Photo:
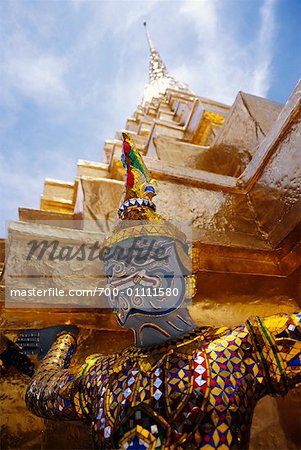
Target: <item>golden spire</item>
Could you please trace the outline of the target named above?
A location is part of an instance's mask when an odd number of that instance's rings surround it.
[[[148,101],[150,101],[155,97],[159,97],[164,94],[168,88],[179,90],[190,91],[190,90],[187,84],[176,81],[170,74],[167,69],[165,64],[162,59],[159,53],[154,46],[152,41],[148,30],[146,21],[144,21],[144,25],[146,33],[147,40],[149,47],[150,51],[149,64],[149,81],[144,90],[143,104]]]
[[[170,75],[159,53],[154,47],[154,46],[150,37],[149,30],[148,32],[146,21],[144,21],[144,23],[147,39],[149,46],[150,50],[149,65],[149,83],[162,78],[167,78],[175,82],[174,78]]]
[[[147,38],[149,46],[151,52],[154,51],[155,51],[155,49],[150,36],[147,26],[147,22],[145,21],[144,20],[143,24],[145,28]]]

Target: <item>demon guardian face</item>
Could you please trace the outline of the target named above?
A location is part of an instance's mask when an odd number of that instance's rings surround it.
[[[134,328],[137,317],[146,319],[150,321],[154,318],[166,315],[180,307],[185,299],[185,274],[178,253],[180,243],[171,238],[143,236],[143,237],[127,239],[111,247],[105,258],[105,272],[110,295],[107,300],[121,326],[127,328]]]

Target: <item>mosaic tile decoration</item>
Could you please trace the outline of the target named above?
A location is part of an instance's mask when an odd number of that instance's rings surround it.
[[[253,412],[257,401],[265,395],[283,395],[291,388],[301,383],[300,358],[301,347],[300,314],[285,315],[281,314],[265,318],[251,318],[246,324],[232,329],[203,327],[195,329],[176,340],[158,346],[144,347],[129,347],[121,353],[110,356],[91,355],[82,366],[68,369],[68,365],[76,346],[75,338],[69,334],[59,336],[40,365],[27,391],[26,400],[28,407],[37,415],[48,418],[68,420],[81,419],[91,423],[96,448],[121,449],[220,449],[247,449]]]

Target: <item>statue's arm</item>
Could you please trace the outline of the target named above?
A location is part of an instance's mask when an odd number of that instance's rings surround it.
[[[65,330],[55,335],[54,341],[39,364],[28,387],[25,398],[27,406],[34,414],[44,418],[66,420],[73,420],[87,418],[89,415],[84,413],[81,401],[81,397],[85,389],[85,374],[90,366],[95,364],[95,360],[103,358],[99,355],[87,358],[84,364],[75,367],[69,368],[70,361],[76,348],[76,334]],[[23,348],[27,350],[34,345],[31,337],[26,337],[34,335],[29,331],[37,331],[41,337],[44,330],[51,331],[53,327],[42,330],[27,330],[25,337],[16,342],[20,343],[23,339]],[[31,344],[25,344],[26,338]]]
[[[301,352],[301,313],[295,313],[290,315],[284,314],[279,314],[263,318],[256,317],[247,321],[247,325],[254,343],[258,359],[261,363],[267,389],[267,393],[273,395],[285,395],[288,390],[301,384],[301,362],[300,358]]]
[[[80,418],[76,410],[73,399],[77,389],[79,374],[79,368],[68,369],[71,358],[76,346],[76,338],[70,334],[61,334],[55,341],[46,355],[41,361],[28,387],[25,398],[27,406],[33,413],[41,417],[48,418],[55,418],[68,420],[72,420]]]

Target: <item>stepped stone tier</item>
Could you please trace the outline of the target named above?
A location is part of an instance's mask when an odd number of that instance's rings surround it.
[[[167,219],[192,222],[192,268],[194,276],[194,297],[190,309],[192,317],[198,325],[230,326],[240,324],[253,315],[263,316],[281,312],[290,313],[297,309],[300,301],[298,284],[300,280],[301,152],[301,81],[296,87],[285,105],[239,91],[232,106],[196,95],[183,83],[177,82],[170,74],[148,36],[150,51],[150,73],[143,100],[125,124],[125,131],[134,141],[158,186],[160,194],[156,199],[157,213]],[[26,278],[29,265],[24,263],[24,254],[31,240],[59,240],[60,244],[76,245],[103,242],[115,219],[124,185],[124,172],[120,160],[122,143],[120,130],[113,139],[104,142],[104,161],[78,161],[77,175],[72,182],[46,178],[39,210],[19,207],[19,221],[11,222],[8,229],[5,265],[2,278],[1,331],[6,337],[14,340],[20,329],[47,326],[68,321],[76,324],[81,328],[77,361],[93,353],[113,353],[132,342],[131,335],[117,326],[111,312],[101,307],[96,298],[73,298],[73,303],[63,307],[56,298],[48,307],[30,304],[30,299],[24,299],[12,309],[5,302],[4,281],[12,274]],[[2,378],[3,397],[1,418],[3,425],[2,440],[3,448],[71,448],[75,436],[81,448],[91,448],[88,428],[78,424],[44,421],[30,414],[26,409],[23,397],[28,380],[13,372]],[[251,436],[250,449],[296,449],[300,447],[298,405],[301,393],[297,388],[284,399],[264,398],[256,407]],[[46,267],[43,261],[32,263],[31,269],[37,273],[51,276],[56,286],[70,286],[70,277],[74,286],[83,287],[83,272],[98,285],[104,283],[102,264],[99,260],[89,262],[73,261],[66,274],[60,261],[56,260]],[[4,244],[1,240],[0,255],[4,267]]]

